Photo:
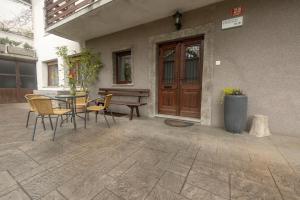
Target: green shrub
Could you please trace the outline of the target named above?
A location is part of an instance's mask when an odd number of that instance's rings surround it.
[[[5,38],[0,38],[0,44],[8,45],[11,46],[15,46],[16,47],[20,45],[21,43],[22,45],[22,42],[18,42],[13,40],[11,40],[7,37]]]
[[[23,48],[26,49],[32,50],[34,48],[26,42],[26,43],[23,44]]]
[[[225,96],[226,95],[244,95],[242,91],[240,89],[236,88],[226,88],[223,90]]]
[[[7,45],[11,44],[10,43],[10,41],[7,37],[5,38],[0,38],[0,44]]]

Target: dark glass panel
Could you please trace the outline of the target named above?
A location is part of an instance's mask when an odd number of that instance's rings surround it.
[[[200,57],[200,46],[198,45],[193,45],[195,46],[190,46],[186,48],[186,59],[196,59]]]
[[[58,67],[57,63],[53,62],[52,63],[48,63],[48,86],[58,86],[59,84],[58,69]]]
[[[1,60],[0,58],[0,74],[16,74],[16,65],[15,61]]]
[[[174,82],[174,78],[175,72],[174,74],[175,62],[175,50],[168,50],[164,52],[164,70],[163,75],[164,73],[163,80],[165,84],[172,84]]]
[[[4,76],[0,75],[0,88],[16,88],[16,77],[14,76]]]
[[[36,65],[35,63],[31,63],[19,62],[20,70],[20,74],[23,75],[30,75],[35,76],[36,72]]]
[[[175,50],[168,50],[164,52],[164,61],[174,61],[175,57]]]
[[[122,84],[122,83],[125,84],[131,83],[132,81],[131,72],[132,74],[131,67],[131,51],[125,51],[127,52],[123,52],[117,53],[117,75],[118,73],[117,79],[117,83]]]
[[[21,88],[34,89],[36,89],[36,81],[35,77],[21,77]]]
[[[187,82],[191,82],[199,80],[199,66],[200,50],[200,46],[198,45],[193,45],[195,46],[190,46],[186,48],[185,68],[185,75],[184,80]]]

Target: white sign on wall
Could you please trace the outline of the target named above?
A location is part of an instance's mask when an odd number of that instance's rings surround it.
[[[241,16],[239,17],[233,18],[225,20],[222,21],[222,28],[223,30],[226,29],[237,27],[242,26],[243,24],[243,16]]]

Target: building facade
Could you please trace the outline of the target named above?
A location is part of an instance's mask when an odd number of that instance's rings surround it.
[[[142,114],[151,117],[157,116],[172,117],[197,121],[204,125],[223,127],[223,115],[222,92],[224,88],[231,87],[240,88],[249,98],[248,108],[249,122],[254,114],[263,114],[269,116],[271,132],[282,134],[297,135],[300,127],[300,95],[299,91],[300,79],[300,33],[299,12],[300,2],[296,0],[272,0],[268,1],[254,0],[230,0],[226,1],[208,0],[201,0],[185,2],[175,0],[157,1],[132,1],[105,0],[91,2],[80,0],[78,4],[70,5],[69,14],[47,17],[46,31],[66,38],[84,43],[86,47],[100,53],[104,67],[99,76],[99,80],[90,90],[95,96],[99,87],[151,89],[151,97],[145,100],[148,104],[142,110]],[[46,1],[49,14],[58,12],[60,5],[52,1]],[[177,19],[174,15],[178,9],[182,15],[180,31],[174,24]],[[113,107],[118,111],[128,111],[121,107]]]
[[[51,34],[45,31],[45,23],[44,12],[45,2],[38,0],[32,0],[33,25],[34,37],[34,46],[36,50],[37,60],[36,66],[37,68],[37,78],[38,86],[36,93],[48,94],[49,95],[54,95],[58,92],[68,90],[68,87],[66,78],[66,69],[64,68],[62,59],[57,56],[57,47],[67,46],[72,54],[80,53],[80,45],[78,42],[69,40],[62,37]]]
[[[17,33],[5,31],[0,31],[0,91],[0,103],[17,103],[25,101],[24,96],[25,94],[34,92],[33,90],[37,89],[36,70],[36,58],[35,51],[31,48],[33,44],[33,38],[28,37],[21,35]],[[26,48],[24,48],[24,44]]]

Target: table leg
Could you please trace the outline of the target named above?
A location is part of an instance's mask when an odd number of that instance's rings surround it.
[[[72,117],[75,131],[76,129],[76,121],[75,116],[76,118],[76,112],[75,114],[76,110],[76,101],[75,103],[76,100],[72,98]]]

